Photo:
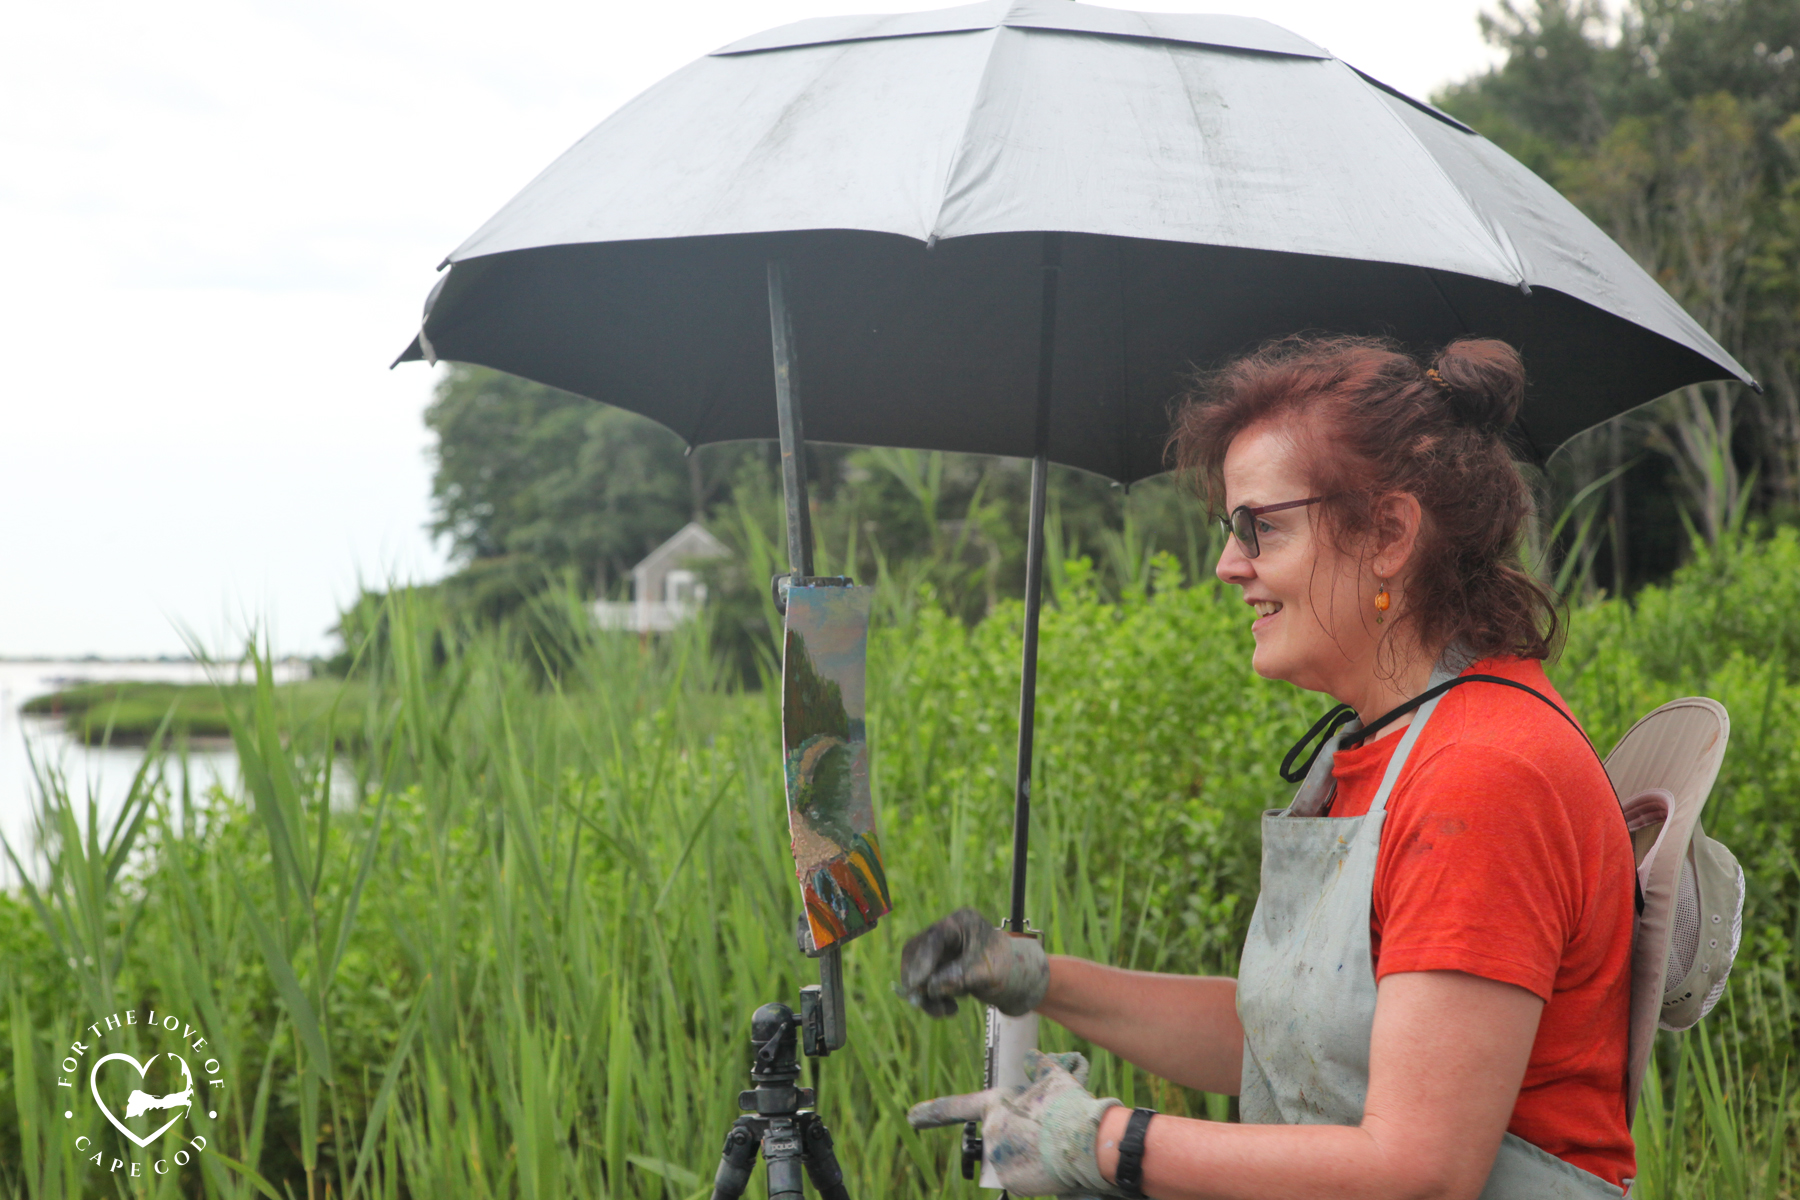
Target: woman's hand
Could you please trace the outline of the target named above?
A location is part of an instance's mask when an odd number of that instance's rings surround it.
[[[967,995],[994,1006],[1010,1017],[1032,1012],[1042,1000],[1049,983],[1048,957],[1035,939],[1011,936],[993,926],[977,910],[965,907],[938,921],[908,941],[903,950],[901,972],[902,995],[934,1017],[946,1017],[957,1012],[956,996]]]
[[[915,1130],[980,1121],[983,1127],[984,1156],[1009,1194],[1023,1196],[1120,1195],[1101,1175],[1095,1153],[1102,1114],[1122,1102],[1114,1098],[1097,1099],[1086,1091],[1089,1064],[1079,1052],[1051,1055],[1028,1049],[1024,1063],[1029,1084],[1023,1088],[996,1089],[935,1099],[914,1106],[906,1117]]]

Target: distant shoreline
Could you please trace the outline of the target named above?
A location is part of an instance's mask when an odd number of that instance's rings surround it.
[[[82,680],[30,697],[17,708],[22,717],[59,721],[74,740],[87,745],[146,746],[162,730],[170,744],[186,744],[198,749],[231,744],[233,715],[246,707],[256,686],[252,680],[179,682],[116,680]],[[362,685],[326,678],[292,680],[275,684],[278,712],[284,725],[325,720],[349,690],[361,698]]]

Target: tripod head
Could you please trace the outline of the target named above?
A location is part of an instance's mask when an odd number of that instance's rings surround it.
[[[796,1033],[805,1033],[805,1054],[820,1058],[828,1051],[820,1027],[823,1019],[815,987],[803,989],[801,1016],[780,1002],[764,1004],[752,1014],[751,1041],[752,1048],[751,1087],[739,1093],[739,1107],[743,1113],[728,1134],[714,1182],[713,1200],[740,1200],[759,1150],[768,1164],[770,1200],[802,1200],[802,1168],[824,1200],[849,1200],[828,1130],[811,1109],[816,1100],[814,1088],[799,1087],[801,1038]],[[809,1027],[807,995],[813,992]]]
[[[800,1023],[789,1007],[776,1001],[759,1007],[752,1016],[751,1042],[756,1048],[751,1075],[756,1079],[784,1079],[791,1082],[798,1074],[794,1032]]]
[[[740,1110],[765,1115],[789,1115],[814,1103],[814,1089],[794,1087],[800,1073],[796,1033],[803,1021],[785,1004],[773,1001],[758,1008],[752,1016],[751,1043],[754,1048],[751,1070],[752,1088],[739,1093]]]

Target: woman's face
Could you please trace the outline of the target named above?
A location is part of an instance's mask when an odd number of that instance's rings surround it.
[[[1256,610],[1251,629],[1255,642],[1253,667],[1259,675],[1345,698],[1373,661],[1376,645],[1373,600],[1379,588],[1374,575],[1358,558],[1339,551],[1325,535],[1316,505],[1265,514],[1255,518],[1260,554],[1252,559],[1235,537],[1228,537],[1215,571],[1220,579],[1242,589],[1244,600]],[[1290,438],[1278,427],[1263,425],[1245,430],[1232,441],[1223,464],[1227,511],[1303,500],[1314,495]]]

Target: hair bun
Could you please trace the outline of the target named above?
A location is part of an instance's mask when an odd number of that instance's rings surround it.
[[[1461,339],[1446,346],[1432,364],[1431,381],[1439,383],[1457,420],[1466,426],[1497,434],[1503,432],[1515,421],[1523,401],[1525,382],[1524,368],[1518,352],[1508,343],[1492,339]]]

